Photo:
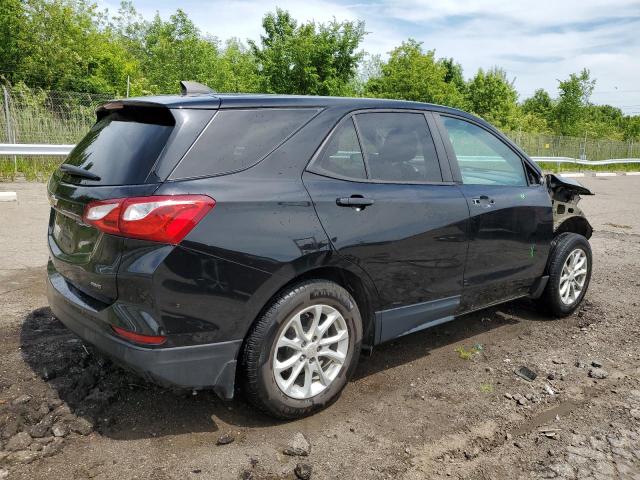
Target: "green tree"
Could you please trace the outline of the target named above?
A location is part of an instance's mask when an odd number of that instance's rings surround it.
[[[137,53],[140,53],[145,34],[148,27],[148,23],[140,13],[135,8],[134,4],[129,0],[123,0],[120,4],[117,13],[110,18],[109,27],[115,34],[120,42],[129,43],[129,47]]]
[[[105,13],[98,10],[95,4],[80,0],[25,0],[22,4],[24,15],[21,19],[20,29],[15,38],[20,50],[15,59],[2,62],[11,69],[13,64],[19,66],[10,78],[14,83],[23,82],[31,86],[54,90],[66,90],[86,92],[99,92],[117,94],[122,93],[126,87],[126,75],[136,69],[135,59],[114,38],[107,25]]]
[[[517,100],[518,96],[514,86],[514,82],[508,80],[506,72],[498,67],[494,67],[486,72],[481,68],[467,85],[467,99],[471,110],[488,121],[502,128],[513,127],[514,117],[518,115],[518,111]]]
[[[633,140],[637,141],[640,140],[640,116],[628,116],[624,117],[623,124],[623,136],[625,140]]]
[[[232,38],[227,41],[224,49],[219,59],[216,70],[216,80],[210,85],[216,90],[222,92],[257,92],[260,88],[260,78],[257,72],[256,60],[251,51],[246,48],[239,39]]]
[[[42,1],[36,0],[27,0],[25,4],[28,20],[25,30],[28,41],[22,45],[20,72],[15,76],[15,81],[22,81],[33,86],[62,90],[71,90],[75,87],[83,89],[91,88],[88,79],[93,62],[88,52],[95,42],[101,19],[96,7],[83,1],[65,0]]]
[[[265,32],[261,37],[260,45],[250,40],[249,45],[255,57],[261,80],[261,87],[265,92],[274,93],[324,95],[342,95],[348,92],[350,83],[355,76],[358,63],[363,55],[358,48],[365,34],[363,22],[338,22],[334,20],[326,24],[318,24],[311,22],[298,26],[297,22],[285,10],[277,9],[275,13],[268,13],[263,19],[262,25]]]
[[[203,38],[199,30],[183,10],[178,9],[175,14],[171,15],[169,21],[163,21],[158,13],[148,26],[143,39],[142,69],[152,91],[159,93],[178,93],[180,80],[192,80],[207,84],[215,80],[215,71],[218,61],[218,50],[216,38]]]
[[[536,115],[546,119],[550,119],[554,106],[553,101],[547,91],[543,89],[537,89],[532,97],[528,98],[523,102],[522,107],[524,112]]]
[[[382,73],[382,67],[384,63],[380,54],[365,54],[359,63],[355,77],[352,80],[349,86],[350,94],[356,96],[364,96],[366,93],[367,84],[370,79],[379,77]]]
[[[24,37],[26,25],[26,15],[23,2],[20,0],[0,0],[0,76],[6,77],[9,81],[13,81],[19,72],[22,46],[25,39]]]
[[[466,83],[463,75],[463,71],[462,67],[459,63],[455,62],[453,58],[442,58],[439,62],[445,69],[446,71],[444,79],[445,82],[453,84],[460,92],[464,92],[466,88]]]
[[[554,120],[558,133],[565,135],[581,135],[580,129],[581,123],[584,118],[589,100],[596,83],[595,79],[591,79],[589,70],[584,69],[578,74],[571,74],[568,80],[559,81],[559,97],[553,113]]]
[[[586,105],[580,121],[577,126],[577,130],[583,135],[585,134],[591,138],[606,138],[618,140],[622,140],[625,138],[624,119],[624,115],[620,109],[609,105]]]
[[[381,66],[381,74],[368,80],[365,89],[365,94],[369,96],[419,101],[453,106],[458,107],[464,105],[464,99],[454,82],[447,82],[445,79],[450,71],[443,65],[435,60],[435,51],[423,51],[422,43],[410,38],[391,52],[389,60]]]

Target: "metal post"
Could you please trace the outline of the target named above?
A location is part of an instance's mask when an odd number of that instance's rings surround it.
[[[15,143],[15,137],[12,130],[11,124],[11,120],[9,104],[9,95],[6,86],[2,85],[4,101],[4,109],[6,124],[7,139],[7,143]],[[17,174],[17,159],[16,155],[13,155],[14,169],[14,174]]]
[[[130,90],[130,77],[128,74],[127,79],[126,97],[127,98],[129,98]]]

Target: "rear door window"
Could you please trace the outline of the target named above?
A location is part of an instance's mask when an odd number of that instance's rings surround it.
[[[111,185],[140,184],[144,183],[166,143],[174,127],[175,121],[169,110],[162,108],[134,108],[116,110],[99,119],[91,129],[72,151],[64,163],[81,168],[98,176],[100,180],[88,180],[58,172],[67,182],[91,185]]]
[[[322,156],[315,162],[314,169],[317,173],[356,179],[366,179],[366,173],[362,154],[358,140],[357,134],[352,119],[348,118],[337,127],[323,152]]]
[[[218,112],[193,146],[187,153],[170,176],[172,180],[220,175],[245,169],[257,163],[270,153],[307,122],[317,113],[317,109],[263,109],[233,110],[229,109]]]
[[[486,130],[469,122],[456,118],[443,116],[441,117],[457,159],[462,178],[464,184],[499,185],[508,186],[526,186],[527,184],[522,162],[519,156],[497,137]]]
[[[420,113],[407,113],[382,112],[359,114],[355,116],[359,134],[369,170],[369,177],[374,180],[378,180],[398,182],[442,182],[442,176],[434,143],[428,128],[428,124],[424,115]]]

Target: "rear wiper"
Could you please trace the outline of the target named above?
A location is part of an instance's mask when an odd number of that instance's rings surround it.
[[[60,166],[60,170],[70,175],[79,177],[91,180],[97,181],[101,180],[101,177],[97,175],[79,167],[68,164],[63,164]]]

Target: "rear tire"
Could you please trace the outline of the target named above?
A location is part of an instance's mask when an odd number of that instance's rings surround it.
[[[563,233],[554,240],[548,267],[549,280],[542,295],[536,302],[539,308],[546,313],[559,317],[567,316],[574,312],[582,301],[587,291],[590,280],[592,268],[592,254],[590,244],[584,236],[574,233]]]
[[[358,307],[352,296],[344,288],[333,282],[322,280],[311,280],[297,284],[280,293],[252,327],[244,344],[241,361],[243,389],[248,401],[267,414],[280,419],[293,419],[303,417],[322,409],[334,402],[355,370],[360,353],[362,338],[362,321]]]

